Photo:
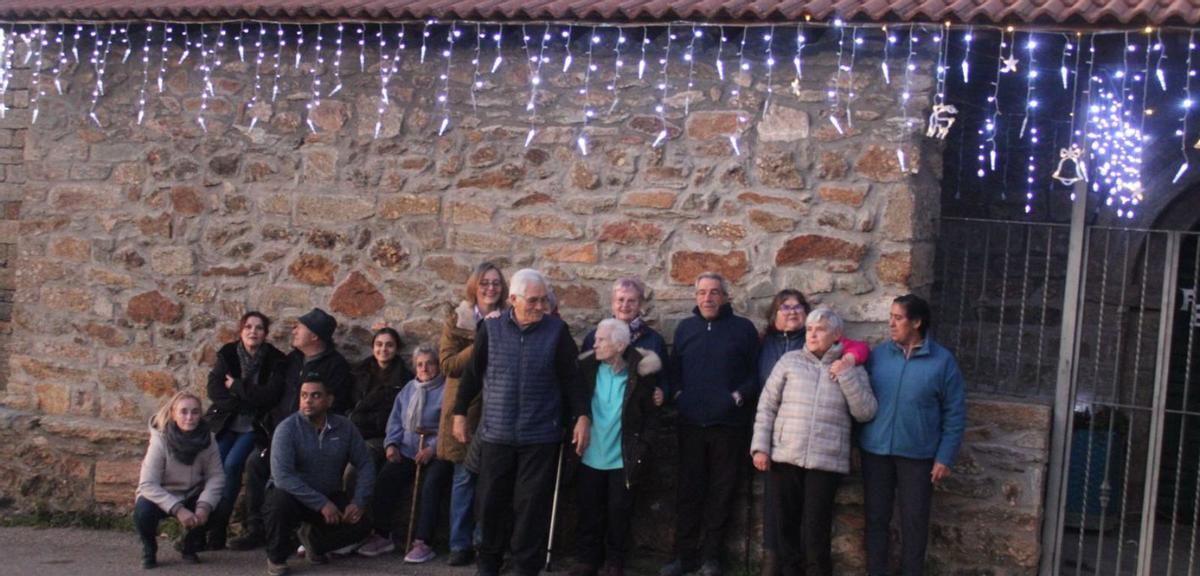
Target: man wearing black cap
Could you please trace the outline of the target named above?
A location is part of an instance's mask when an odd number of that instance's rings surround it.
[[[270,412],[263,423],[265,431],[258,440],[261,449],[252,454],[246,464],[247,474],[246,482],[247,500],[245,526],[246,530],[239,538],[229,541],[229,548],[236,550],[249,550],[265,544],[265,536],[261,512],[265,497],[265,488],[270,472],[270,457],[267,448],[270,444],[270,437],[276,425],[298,410],[301,384],[305,375],[315,376],[325,383],[334,399],[331,412],[344,416],[352,406],[353,394],[349,362],[334,348],[333,335],[337,325],[337,320],[320,308],[315,308],[300,317],[292,330],[292,350],[285,359],[282,370],[276,370],[272,376],[272,384],[282,389],[280,401]]]

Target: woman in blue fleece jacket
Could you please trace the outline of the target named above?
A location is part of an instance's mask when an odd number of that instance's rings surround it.
[[[394,548],[392,521],[401,496],[415,480],[418,467],[423,469],[413,542],[404,559],[408,563],[422,563],[433,559],[435,554],[429,543],[435,529],[441,505],[441,493],[452,473],[452,463],[436,458],[437,434],[444,394],[444,376],[440,373],[438,355],[434,347],[423,344],[414,349],[412,357],[416,376],[396,396],[387,424],[385,440],[386,462],[378,474],[372,507],[374,534],[357,550],[360,555],[371,557],[393,552]]]
[[[869,575],[889,575],[889,526],[897,491],[901,508],[902,573],[908,576],[923,574],[933,485],[948,477],[961,443],[965,422],[965,398],[963,380],[953,355],[927,335],[931,319],[929,304],[919,297],[910,294],[895,298],[891,308],[889,322],[890,340],[872,349],[867,366],[878,407],[874,420],[862,425],[860,438],[866,517],[866,546]]]

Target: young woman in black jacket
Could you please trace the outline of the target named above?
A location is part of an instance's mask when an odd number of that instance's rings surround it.
[[[383,323],[378,323],[372,327],[375,331],[372,340],[372,354],[353,365],[351,371],[354,382],[354,403],[349,415],[370,449],[378,471],[385,460],[384,441],[387,423],[397,394],[414,376],[404,363],[398,353],[402,345],[399,332]]]
[[[226,479],[220,502],[208,523],[207,548],[211,550],[225,549],[228,522],[241,487],[243,470],[247,458],[255,446],[255,434],[265,434],[260,421],[265,412],[278,402],[281,392],[278,383],[272,384],[272,372],[281,364],[284,354],[266,340],[271,320],[259,311],[249,311],[240,318],[239,340],[225,344],[218,352],[216,364],[208,375],[207,394],[212,405],[205,416],[209,427],[215,435]]]

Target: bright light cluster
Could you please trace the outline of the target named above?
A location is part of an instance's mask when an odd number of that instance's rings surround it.
[[[1142,179],[1142,159],[1144,144],[1149,139],[1131,119],[1133,115],[1131,100],[1122,97],[1117,88],[1106,86],[1103,78],[1093,77],[1097,93],[1089,109],[1088,136],[1093,160],[1096,167],[1096,177],[1091,185],[1094,192],[1101,194],[1107,206],[1115,208],[1118,217],[1133,218],[1136,210],[1143,198]]]

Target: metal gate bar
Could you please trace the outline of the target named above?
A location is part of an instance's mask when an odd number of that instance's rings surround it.
[[[1162,446],[1167,384],[1170,370],[1170,345],[1173,328],[1172,313],[1175,301],[1174,290],[1177,279],[1177,265],[1179,254],[1179,234],[1167,234],[1167,240],[1161,302],[1162,315],[1160,319],[1152,415],[1151,420],[1151,431],[1146,458],[1147,479],[1145,483],[1137,575],[1147,576],[1152,575],[1155,508],[1159,478],[1159,463]]]

